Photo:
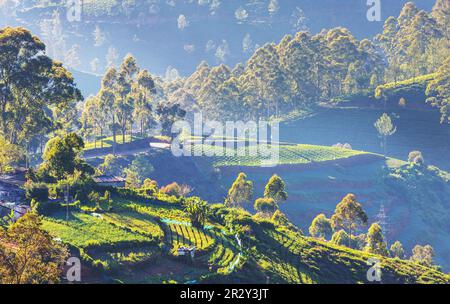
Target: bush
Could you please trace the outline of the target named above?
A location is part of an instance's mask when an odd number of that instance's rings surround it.
[[[424,164],[424,159],[422,153],[419,151],[413,151],[409,153],[408,158],[408,162],[415,164],[421,165]]]
[[[25,190],[26,198],[29,200],[33,200],[33,199],[39,202],[43,202],[48,200],[49,194],[49,190],[47,184],[43,183],[37,183],[29,181],[25,185]]]
[[[35,207],[34,207],[38,214],[41,215],[47,216],[52,214],[56,212],[66,210],[59,202],[51,201],[42,201],[37,203],[36,202]]]
[[[165,194],[170,196],[174,196],[178,197],[181,196],[181,188],[179,184],[175,182],[174,182],[170,184],[163,187],[162,187],[160,191]]]

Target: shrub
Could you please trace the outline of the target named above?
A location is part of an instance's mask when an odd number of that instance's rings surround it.
[[[46,216],[50,215],[56,212],[65,210],[65,207],[61,206],[62,205],[58,202],[52,201],[43,201],[36,203],[34,207],[38,214]]]
[[[174,196],[178,197],[181,196],[182,190],[181,192],[181,188],[179,184],[175,182],[172,183],[161,188],[160,191],[165,194],[170,196]]]
[[[104,158],[104,162],[98,167],[99,171],[106,175],[121,176],[123,175],[123,171],[127,164],[127,162],[124,158],[116,156],[109,154]]]
[[[424,159],[422,153],[419,151],[413,151],[409,153],[408,158],[408,162],[415,164],[421,165],[424,164]]]
[[[33,199],[39,202],[43,202],[48,200],[49,195],[49,191],[48,186],[44,183],[36,183],[30,181],[25,184],[25,191],[26,197],[29,201]]]
[[[158,188],[158,184],[157,181],[153,180],[149,178],[146,178],[143,183],[143,188]]]

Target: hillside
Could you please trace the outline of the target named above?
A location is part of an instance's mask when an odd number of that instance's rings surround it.
[[[229,188],[240,172],[245,172],[254,185],[255,190],[254,198],[261,197],[265,185],[273,174],[277,174],[284,179],[289,196],[287,202],[281,204],[280,208],[294,224],[306,231],[316,215],[323,212],[330,217],[337,203],[348,193],[354,193],[362,204],[371,222],[375,222],[382,205],[388,217],[387,225],[383,229],[389,245],[399,239],[405,246],[405,250],[409,253],[416,244],[430,244],[435,248],[437,264],[441,265],[444,269],[448,269],[450,264],[448,249],[450,245],[447,236],[450,231],[448,224],[450,219],[449,206],[450,189],[449,174],[434,167],[415,167],[403,161],[390,158],[386,160],[378,154],[333,147],[305,145],[286,145],[280,147],[279,165],[274,167],[260,167],[260,160],[256,157],[221,156],[209,157],[174,157],[170,151],[150,151],[147,155],[155,170],[149,177],[157,181],[159,185],[165,185],[175,181],[180,184],[190,185],[193,189],[192,194],[197,195],[211,202],[223,202]],[[121,156],[121,161],[126,165],[132,162],[134,156]],[[97,165],[101,163],[102,159],[89,159],[92,164]],[[253,205],[246,205],[247,210],[253,211]],[[427,204],[432,199],[433,205]]]
[[[189,75],[202,59],[214,63],[222,60],[214,55],[224,40],[228,49],[225,59],[227,64],[234,65],[245,60],[256,46],[280,39],[285,33],[295,33],[300,25],[314,32],[337,26],[346,26],[359,37],[372,37],[382,30],[382,22],[370,22],[364,18],[368,7],[365,2],[351,2],[344,4],[338,0],[326,0],[323,4],[310,0],[300,3],[292,2],[280,3],[280,7],[275,16],[269,14],[267,1],[250,1],[244,5],[241,0],[217,1],[165,1],[155,0],[149,1],[87,0],[83,1],[83,22],[67,22],[64,16],[64,1],[24,1],[21,7],[16,8],[14,13],[4,16],[8,23],[28,27],[43,37],[46,32],[40,25],[43,20],[50,19],[54,10],[60,10],[63,33],[68,50],[74,43],[80,46],[79,56],[81,64],[78,68],[85,70],[91,70],[90,62],[97,57],[100,61],[100,70],[106,66],[105,57],[110,47],[114,47],[121,57],[131,51],[158,75],[164,75],[168,67],[174,67],[183,75]],[[383,19],[397,14],[406,0],[401,0],[394,3],[386,3],[383,7]],[[97,45],[92,36],[97,23],[105,36],[105,40],[101,45]],[[237,19],[234,12],[241,7],[245,7],[249,17],[243,22]],[[177,18],[182,14],[188,18],[189,26],[182,30],[177,27]],[[433,6],[434,0],[416,1],[420,8],[429,10]],[[243,49],[242,42],[247,33],[251,36],[249,50]],[[48,36],[46,43],[51,47],[59,45],[57,39]],[[184,49],[184,45],[195,45],[195,50],[189,52]],[[210,39],[213,43],[213,50],[205,47]],[[298,25],[296,21],[303,16],[307,18]],[[220,4],[217,8],[213,8],[212,2]],[[58,54],[60,58],[64,58],[64,54]],[[88,88],[81,88],[86,93]]]
[[[368,215],[370,222],[376,222],[382,205],[388,217],[387,224],[383,229],[389,243],[399,240],[405,245],[405,249],[409,252],[417,244],[431,244],[436,249],[436,262],[445,269],[449,269],[450,261],[448,257],[450,244],[447,237],[450,230],[448,223],[450,219],[449,206],[450,189],[449,174],[432,167],[418,169],[398,160],[390,160],[386,163],[383,159],[365,159],[360,157],[352,157],[347,161],[340,160],[322,165],[308,166],[282,166],[274,168],[242,167],[238,168],[226,167],[221,168],[221,178],[219,182],[222,186],[222,192],[216,197],[224,196],[228,188],[234,180],[239,172],[246,172],[249,179],[254,182],[255,189],[262,189],[273,174],[277,174],[282,177],[285,182],[289,197],[287,202],[281,205],[281,209],[294,224],[306,230],[315,216],[320,213],[325,213],[328,217],[332,214],[337,203],[348,193],[354,193],[362,204]],[[262,190],[257,190],[254,197],[262,196]],[[252,210],[252,206],[247,207]]]
[[[280,125],[280,141],[293,142],[315,145],[333,145],[337,143],[348,143],[356,150],[370,151],[376,153],[383,153],[379,136],[374,126],[375,121],[385,112],[390,115],[396,128],[396,132],[388,138],[386,154],[390,157],[405,160],[409,152],[416,150],[421,151],[427,163],[448,171],[450,170],[450,161],[448,156],[450,152],[450,126],[440,123],[440,112],[425,103],[423,99],[407,99],[407,107],[399,107],[397,98],[393,105],[384,110],[382,100],[368,102],[368,105],[360,106],[365,101],[360,99],[352,105],[342,105],[332,108],[319,108],[313,116],[292,121],[286,121]]]
[[[113,210],[99,215],[91,214],[86,206],[79,209],[72,207],[68,222],[64,216],[64,209],[47,211],[43,227],[68,246],[75,252],[79,252],[83,258],[84,282],[159,283],[267,283],[367,283],[366,274],[369,267],[365,264],[368,258],[375,257],[381,260],[383,283],[449,283],[449,277],[440,272],[411,262],[379,257],[302,236],[297,232],[276,224],[254,219],[247,212],[228,209],[218,205],[214,205],[204,230],[191,226],[178,201],[172,197],[140,195],[129,191],[117,190],[113,196]],[[177,255],[177,247],[196,245],[198,250],[193,260]],[[246,226],[246,232],[236,235],[229,230],[230,224],[229,219],[232,219],[232,227]]]

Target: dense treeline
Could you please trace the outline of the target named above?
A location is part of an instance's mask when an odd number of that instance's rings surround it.
[[[147,70],[141,70],[137,64],[136,59],[131,55],[127,55],[118,69],[114,67],[110,67],[105,74],[101,83],[101,88],[97,95],[91,96],[86,100],[81,117],[82,131],[85,136],[94,135],[94,137],[103,137],[104,134],[111,133],[113,136],[114,148],[117,142],[116,137],[119,131],[122,137],[122,142],[126,141],[126,133],[130,131],[132,140],[134,126],[138,126],[141,136],[144,136],[150,128],[158,126],[162,134],[168,134],[173,121],[178,118],[184,117],[185,113],[177,103],[160,103],[156,102],[156,87],[154,79]],[[101,147],[103,147],[103,141],[101,141]]]
[[[252,119],[276,117],[294,110],[311,108],[323,101],[327,102],[341,96],[372,93],[377,85],[389,82],[394,82],[435,72],[441,67],[450,54],[449,49],[448,20],[450,13],[449,0],[437,0],[431,13],[420,10],[411,2],[406,3],[398,18],[390,17],[386,20],[383,32],[376,36],[373,41],[366,39],[359,41],[345,27],[322,31],[314,36],[302,31],[293,36],[287,35],[277,44],[267,44],[258,49],[245,64],[239,64],[233,68],[223,65],[212,67],[205,62],[201,63],[193,74],[186,78],[169,81],[160,81],[159,97],[162,101],[179,102],[185,109],[201,111],[210,119]],[[444,112],[446,102],[442,98],[431,101]],[[443,96],[441,91],[438,96]]]
[[[287,35],[278,44],[270,43],[258,48],[246,63],[237,65],[233,68],[223,65],[212,67],[203,61],[188,78],[164,79],[151,75],[149,71],[140,68],[133,56],[127,55],[119,67],[109,67],[103,78],[100,92],[84,101],[81,113],[75,105],[83,99],[73,78],[60,62],[53,60],[45,54],[45,45],[28,31],[21,28],[7,28],[0,31],[0,106],[1,110],[0,135],[8,142],[18,146],[28,152],[43,148],[49,134],[65,133],[81,129],[85,137],[113,135],[114,144],[119,133],[125,142],[126,135],[137,131],[143,136],[149,135],[149,130],[157,126],[161,134],[170,135],[170,127],[175,120],[185,117],[186,112],[201,111],[208,119],[229,120],[265,119],[282,116],[296,110],[309,110],[321,102],[329,102],[343,96],[373,92],[378,85],[391,81],[395,82],[430,73],[436,74],[436,79],[430,83],[427,89],[428,102],[439,109],[442,114],[442,122],[448,121],[449,90],[448,85],[449,35],[448,30],[449,0],[437,0],[431,13],[420,10],[411,2],[407,3],[397,18],[391,17],[386,20],[384,30],[372,40],[358,40],[345,28],[324,30],[314,36],[304,31],[293,36]]]
[[[146,70],[141,71],[132,55],[127,55],[119,69],[109,68],[102,81],[102,89],[95,97],[91,97],[86,101],[82,118],[85,134],[103,137],[104,133],[113,135],[113,139],[116,143],[116,132],[120,132],[124,142],[126,132],[132,133],[134,128],[145,137],[151,127],[159,126],[163,134],[170,135],[170,127],[173,121],[185,116],[186,112],[201,112],[209,119],[222,120],[247,120],[269,119],[285,115],[293,111],[310,110],[322,102],[329,102],[344,96],[373,94],[377,86],[389,82],[394,82],[438,71],[441,76],[428,90],[429,103],[440,108],[445,121],[448,102],[444,63],[449,54],[448,26],[449,0],[438,0],[431,13],[417,9],[411,1],[405,5],[398,18],[390,17],[386,20],[383,31],[372,40],[358,40],[346,29],[341,27],[322,31],[315,35],[304,32],[285,36],[278,44],[270,43],[258,48],[247,62],[231,68],[225,65],[211,66],[203,61],[188,78],[164,79],[153,76]]]
[[[344,94],[354,94],[374,87],[383,81],[383,67],[382,60],[373,43],[366,39],[359,42],[346,28],[336,28],[313,36],[305,32],[300,32],[293,36],[285,36],[279,44],[267,44],[257,50],[245,65],[238,64],[233,70],[224,65],[212,67],[203,62],[191,76],[181,82],[167,85],[170,91],[167,95],[168,99],[178,99],[204,113],[210,119],[249,119],[268,118],[300,108],[307,108],[319,102]]]
[[[411,2],[406,3],[401,12],[398,18],[390,17],[385,21],[383,32],[374,39],[380,44],[388,63],[386,71],[386,80],[396,82],[399,80],[406,79],[434,72],[445,60],[449,55],[449,46],[448,20],[450,12],[449,0],[437,0],[435,6],[430,14],[422,10],[420,10]]]

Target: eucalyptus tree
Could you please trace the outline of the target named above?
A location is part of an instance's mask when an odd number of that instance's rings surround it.
[[[331,218],[331,222],[332,228],[336,231],[343,229],[348,232],[351,238],[354,232],[367,224],[368,218],[360,203],[356,201],[356,196],[353,194],[349,194],[342,199],[342,201],[335,207],[335,212]]]
[[[129,125],[132,134],[132,127],[133,123],[132,118],[135,100],[132,89],[139,69],[135,59],[132,55],[128,54],[124,59],[120,67],[117,75],[116,90],[115,89],[116,97],[114,109],[117,120],[122,136],[122,142],[125,143],[125,139],[126,131]]]
[[[34,36],[26,29],[8,27],[0,30],[0,131],[9,142],[26,147],[35,136],[41,136],[43,131],[49,132],[58,128],[58,122],[53,115],[52,109],[62,111],[66,109],[74,108],[76,103],[82,99],[81,93],[76,87],[73,76],[63,67],[62,63],[54,61],[45,54],[45,45],[38,37]]]
[[[247,175],[244,173],[240,173],[229,189],[227,197],[225,201],[225,205],[231,207],[235,207],[241,205],[242,203],[249,202],[253,195],[253,182],[247,179]]]
[[[426,94],[429,96],[427,100],[430,104],[440,109],[441,115],[441,123],[445,123],[450,124],[450,54],[449,56],[438,70],[434,79],[429,83],[427,87]]]
[[[103,149],[103,137],[108,120],[107,111],[102,107],[101,100],[98,96],[90,96],[86,101],[83,110],[81,120],[82,118],[83,129],[88,131],[90,130],[94,137],[94,145],[96,148],[97,134],[100,138],[101,144],[100,144]]]
[[[155,105],[154,106],[152,95],[156,94],[156,88],[155,83],[150,73],[146,70],[141,70],[137,76],[137,79],[134,88],[135,101],[133,113],[133,118],[139,122],[141,136],[144,136],[144,130],[148,128],[154,119],[154,115]]]
[[[265,187],[264,192],[264,197],[268,198],[272,198],[277,203],[279,203],[283,201],[287,201],[288,195],[285,189],[285,184],[283,180],[277,175],[275,173],[269,180]]]
[[[116,102],[116,97],[115,90],[117,82],[117,71],[114,67],[110,67],[102,78],[100,91],[98,93],[99,103],[100,107],[104,113],[107,121],[108,121],[107,126],[108,125],[112,133],[113,137],[113,154],[115,154],[117,142],[117,128],[115,108]]]
[[[396,128],[393,123],[391,118],[390,117],[387,113],[383,113],[380,118],[376,121],[374,125],[379,135],[382,139],[382,144],[384,152],[385,157],[386,156],[387,144],[387,137],[391,136],[391,135],[395,134],[396,130]]]
[[[364,249],[367,252],[384,256],[388,256],[388,251],[386,243],[380,226],[378,223],[374,223],[369,228],[366,240],[366,245]]]

